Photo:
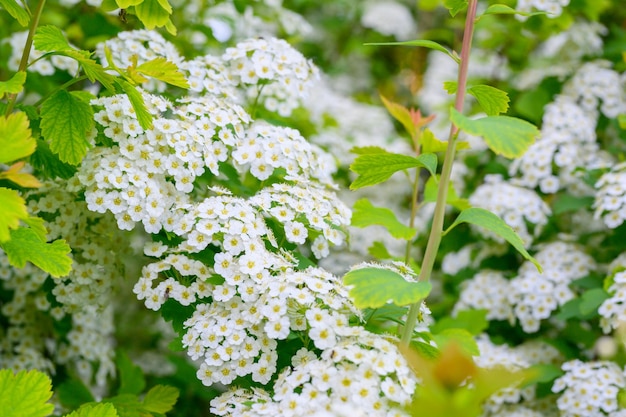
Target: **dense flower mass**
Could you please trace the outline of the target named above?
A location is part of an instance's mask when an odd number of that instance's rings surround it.
[[[621,225],[626,219],[626,163],[621,163],[614,166],[598,180],[594,186],[596,190],[594,205],[596,218],[601,218],[608,228],[614,229]]]

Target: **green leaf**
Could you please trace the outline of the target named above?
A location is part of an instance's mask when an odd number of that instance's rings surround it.
[[[161,413],[163,414],[172,410],[179,396],[179,389],[170,386],[156,385],[148,391],[143,400],[143,408],[148,411],[152,412]]]
[[[140,393],[144,390],[146,383],[143,373],[140,367],[133,364],[128,356],[125,352],[118,351],[116,358],[116,364],[119,370],[120,386],[118,390],[118,394],[132,394],[136,395]]]
[[[51,96],[42,104],[41,113],[41,125],[42,136],[49,142],[51,151],[58,155],[60,160],[77,166],[86,154],[90,145],[87,136],[94,126],[93,111],[92,107],[76,96],[64,90],[60,90]]]
[[[21,227],[10,232],[10,240],[1,244],[6,253],[9,261],[12,265],[19,268],[23,268],[28,261],[55,277],[66,276],[71,270],[72,260],[68,255],[72,250],[65,241],[60,239],[51,243],[47,243],[39,238],[38,231],[29,228]]]
[[[381,149],[379,153],[370,153],[358,156],[349,168],[360,176],[350,185],[350,189],[356,189],[377,184],[386,181],[396,172],[411,168],[420,167],[426,168],[430,173],[434,175],[437,164],[437,157],[433,154],[423,154],[416,158],[405,155],[390,153]]]
[[[436,138],[431,130],[427,128],[423,130],[420,140],[421,149],[423,153],[430,153],[445,152],[447,148],[448,142]],[[456,149],[459,150],[469,149],[469,144],[464,141],[456,141]]]
[[[134,7],[137,16],[147,29],[153,29],[156,27],[161,27],[166,25],[169,21],[169,17],[172,11],[170,5],[169,10],[163,7],[162,1],[156,0],[145,0]],[[165,2],[168,6],[169,6],[169,3]]]
[[[24,199],[19,194],[16,190],[0,187],[0,243],[6,242],[10,237],[10,231],[19,227],[19,221],[28,218],[28,213]]]
[[[162,57],[159,57],[140,65],[135,69],[144,75],[160,80],[169,84],[183,88],[188,88],[189,86],[187,81],[183,74],[181,73],[176,65]]]
[[[27,27],[30,21],[30,18],[27,12],[14,0],[0,0],[0,6],[6,10],[13,18],[17,20],[20,25],[24,27]]]
[[[54,408],[53,404],[48,403],[52,395],[50,378],[42,372],[37,370],[25,371],[24,370],[14,374],[12,370],[6,369],[0,370],[0,410],[2,410],[2,417],[44,417],[48,416],[53,412]]]
[[[458,83],[455,81],[445,81],[444,84],[444,89],[447,93],[451,95],[456,93],[458,88]]]
[[[76,172],[76,168],[72,165],[62,162],[50,149],[48,144],[44,140],[38,139],[36,151],[30,156],[30,164],[40,173],[49,178],[54,179],[58,177],[64,179],[70,179]]]
[[[464,10],[468,5],[468,0],[444,0],[444,6],[449,9],[449,12],[452,17],[455,17],[459,12]]]
[[[448,182],[448,191],[446,197],[446,203],[460,210],[464,210],[470,208],[471,206],[468,200],[463,198],[460,198],[457,193],[452,182]],[[431,176],[427,181],[425,186],[423,202],[436,202],[437,198],[439,183],[439,176]]]
[[[0,81],[0,99],[3,98],[5,94],[16,94],[20,93],[23,89],[23,85],[26,79],[26,71],[17,71],[8,81]]]
[[[475,97],[485,113],[490,116],[495,116],[501,113],[507,113],[509,106],[509,98],[507,93],[497,88],[486,85],[475,85],[467,89],[468,93]]]
[[[386,228],[392,236],[399,239],[410,240],[415,236],[416,230],[403,224],[398,221],[393,211],[386,208],[379,208],[374,206],[366,199],[361,199],[354,203],[351,226],[362,228],[373,225],[380,225]]]
[[[560,367],[552,364],[543,363],[539,364],[533,365],[529,368],[531,377],[527,380],[523,386],[528,386],[533,385],[539,383],[548,383],[552,382],[564,374]]]
[[[488,310],[484,309],[479,310],[469,310],[459,311],[456,317],[446,316],[439,320],[430,328],[433,333],[441,333],[443,330],[457,328],[466,330],[472,335],[477,336],[487,329],[489,323],[486,318]]]
[[[36,49],[43,52],[61,51],[67,49],[73,49],[61,31],[57,26],[48,25],[38,27],[33,39],[34,43]]]
[[[95,401],[95,399],[89,390],[84,384],[83,382],[77,379],[72,379],[64,382],[54,389],[62,405],[68,408],[79,408],[82,404]]]
[[[123,90],[127,95],[136,114],[138,122],[142,128],[146,130],[152,128],[152,116],[147,109],[142,94],[132,85],[128,82],[121,79],[117,79],[116,82]]]
[[[432,285],[428,282],[409,282],[401,275],[388,269],[368,267],[350,271],[344,277],[344,283],[354,287],[350,289],[349,294],[357,308],[379,308],[390,302],[396,305],[401,306],[417,303],[427,297],[430,292]]]
[[[394,257],[388,252],[388,251],[386,247],[383,243],[379,241],[375,241],[368,249],[368,254],[377,259],[390,259]]]
[[[115,0],[116,4],[120,7],[118,8],[126,9],[132,6],[135,6],[141,3],[144,0]]]
[[[107,403],[112,404],[120,417],[146,417],[146,413],[145,413],[141,404],[136,394],[121,394],[110,398],[107,398],[102,400],[103,403]]]
[[[460,59],[457,54],[453,51],[448,50],[448,49],[436,42],[429,40],[415,40],[411,41],[395,42],[371,43],[367,43],[364,45],[385,46],[412,46],[423,47],[435,50],[442,52],[452,58],[455,62],[460,63]]]
[[[94,60],[90,58],[90,53],[86,51],[80,51],[71,49],[73,50],[64,50],[59,54],[75,59],[81,66],[86,75],[91,82],[99,81],[108,91],[116,92],[114,84],[116,78],[112,75],[106,72],[105,68]]]
[[[545,12],[522,12],[514,9],[509,6],[502,4],[495,4],[490,6],[483,12],[481,16],[478,17],[477,20],[483,15],[498,14],[516,14],[524,16],[529,17],[537,15],[545,15],[549,13]]]
[[[447,328],[432,336],[441,351],[447,344],[452,342],[457,344],[463,351],[473,356],[478,356],[480,353],[476,341],[470,332],[464,329],[458,328]]]
[[[32,137],[28,119],[25,113],[21,112],[16,112],[6,116],[0,116],[0,163],[5,164],[28,156],[34,152],[36,147],[36,142]]]
[[[552,210],[555,215],[556,215],[568,212],[576,212],[582,209],[589,208],[593,207],[592,206],[595,198],[591,196],[587,197],[578,197],[568,194],[561,194],[554,200]]]
[[[533,263],[537,267],[538,271],[542,271],[541,267],[537,261],[526,251],[522,240],[514,230],[500,218],[495,214],[485,209],[472,207],[462,211],[451,226],[444,232],[444,236],[457,225],[464,222],[483,227],[493,232],[507,241],[526,259]]]
[[[416,128],[414,124],[409,110],[405,107],[399,104],[386,99],[384,96],[380,95],[381,100],[388,111],[397,121],[401,123],[405,130],[409,135],[410,137],[414,137],[416,133]]]
[[[622,129],[626,129],[626,114],[619,114],[617,118],[619,126]]]
[[[116,409],[113,404],[108,404],[101,403],[97,404],[87,404],[83,405],[78,409],[67,415],[64,417],[120,417]]]
[[[488,145],[494,153],[510,158],[517,158],[522,156],[534,141],[539,134],[539,130],[532,124],[523,120],[506,116],[490,116],[479,119],[473,120],[466,117],[453,108],[451,110],[451,121],[460,129],[470,134],[483,137]]]
[[[22,220],[42,241],[47,241],[47,234],[48,232],[44,225],[44,220],[38,217],[31,216]]]
[[[582,294],[582,299],[579,307],[582,314],[586,316],[590,314],[595,313],[605,300],[611,297],[604,289],[600,288],[595,288],[590,290],[589,290]]]

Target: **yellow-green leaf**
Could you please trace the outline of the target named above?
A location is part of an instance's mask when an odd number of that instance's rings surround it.
[[[30,18],[27,12],[14,0],[0,0],[0,6],[6,10],[12,17],[16,19],[21,26],[26,27],[29,25]]]
[[[543,11],[537,12],[525,12],[519,11],[514,9],[509,6],[502,4],[493,4],[487,8],[477,20],[483,15],[498,14],[515,14],[524,16],[529,17],[537,15],[545,15],[549,13]]]
[[[21,172],[21,171],[25,165],[25,161],[21,161],[14,164],[6,171],[0,173],[0,179],[6,179],[22,187],[29,188],[36,188],[42,186],[38,179],[31,174]]]
[[[533,263],[541,273],[542,269],[540,265],[526,250],[523,241],[515,231],[499,217],[495,214],[485,209],[473,207],[462,211],[453,223],[444,233],[444,236],[457,225],[461,223],[468,223],[483,227],[493,232],[507,241],[526,259]]]
[[[132,85],[128,82],[122,79],[117,79],[116,82],[124,91],[127,95],[137,117],[138,122],[143,129],[148,129],[152,127],[152,116],[147,109],[143,97],[139,91]]]
[[[0,243],[7,241],[10,237],[10,230],[15,229],[19,227],[19,221],[28,217],[28,214],[25,201],[16,190],[0,187]]]
[[[143,408],[148,411],[158,413],[164,414],[172,410],[179,396],[179,390],[175,387],[159,385],[156,385],[148,391],[143,400]]]
[[[17,71],[9,80],[5,81],[0,81],[0,99],[4,97],[5,94],[16,94],[20,93],[23,89],[23,85],[26,79],[26,71]]]
[[[397,219],[393,211],[386,208],[381,208],[373,206],[367,199],[361,199],[354,203],[351,225],[357,227],[362,228],[374,225],[380,225],[386,228],[392,236],[399,239],[410,240],[415,236],[416,230],[401,223]]]
[[[430,153],[445,152],[447,148],[448,143],[447,141],[443,141],[435,137],[433,133],[430,129],[424,129],[421,136],[420,140],[421,150],[424,153]],[[468,142],[462,141],[456,141],[456,149],[459,150],[469,149],[469,145]]]
[[[367,267],[365,268],[355,269],[347,273],[344,277],[344,283],[349,286],[352,286],[349,293],[356,307],[361,309],[368,308],[379,308],[390,302],[399,306],[403,306],[416,303],[426,298],[430,292],[432,285],[428,282],[412,282],[408,281],[401,275],[393,271],[383,268]]]
[[[42,136],[49,142],[51,151],[58,155],[61,161],[75,165],[79,164],[85,156],[90,145],[87,136],[94,126],[93,111],[92,107],[76,96],[64,90],[60,90],[51,96],[41,105],[41,125]]]
[[[452,17],[455,17],[459,12],[464,10],[468,5],[468,0],[444,0],[444,3],[445,7],[449,9],[449,12]]]
[[[471,206],[468,200],[463,198],[460,198],[457,193],[452,182],[448,182],[448,189],[446,197],[446,203],[460,210],[465,210]],[[439,176],[431,176],[426,183],[424,193],[423,202],[436,202],[437,198],[439,183]]]
[[[539,134],[539,130],[532,124],[521,119],[505,116],[489,116],[474,120],[468,118],[464,116],[452,107],[451,112],[451,120],[458,128],[470,134],[483,137],[490,148],[494,153],[510,158],[518,158],[522,156],[534,141]]]
[[[136,71],[142,74],[159,80],[178,87],[185,88],[189,87],[187,80],[175,64],[162,57],[159,57],[144,63],[136,67]]]
[[[115,3],[120,7],[118,8],[126,9],[132,6],[135,6],[140,4],[144,0],[115,0]]]
[[[55,277],[66,276],[71,270],[72,260],[69,256],[71,249],[64,240],[57,240],[51,243],[47,243],[41,239],[37,231],[25,227],[21,227],[10,232],[10,239],[0,245],[6,253],[11,265],[22,269],[28,261]]]
[[[171,12],[171,6],[168,10],[162,6],[160,0],[145,0],[134,7],[137,16],[147,29],[153,29],[156,27],[163,27],[168,23]]]
[[[54,405],[48,402],[52,396],[51,381],[49,377],[41,371],[35,370],[27,371],[23,370],[15,374],[9,369],[2,369],[0,372],[0,408],[2,417],[45,417],[50,415],[54,409]]]
[[[364,45],[385,46],[412,46],[423,47],[439,51],[447,55],[455,61],[455,62],[460,63],[460,59],[458,55],[453,51],[448,50],[448,49],[436,42],[429,40],[412,40],[414,41],[393,42],[371,43],[367,43]]]
[[[99,403],[97,404],[83,404],[80,408],[65,416],[66,417],[120,417],[114,405],[109,403]]]
[[[37,28],[33,41],[36,49],[43,52],[60,51],[67,49],[73,49],[61,31],[57,26],[48,25]]]
[[[509,102],[510,100],[507,93],[497,88],[486,85],[475,85],[467,89],[468,93],[475,97],[483,110],[487,115],[492,116],[507,112],[509,107]]]
[[[36,150],[36,142],[32,137],[28,119],[25,113],[21,112],[17,112],[6,116],[0,116],[0,163],[5,164],[31,155]]]
[[[380,97],[384,105],[392,116],[399,122],[401,123],[410,137],[414,137],[416,132],[416,128],[412,120],[410,112],[407,108],[397,103],[390,101],[380,94]]]

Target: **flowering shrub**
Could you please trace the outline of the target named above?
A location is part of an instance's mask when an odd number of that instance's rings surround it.
[[[17,2],[1,0],[0,59],[0,324],[0,402],[9,416],[104,416],[349,416],[620,416],[625,413],[625,256],[626,48],[623,7],[608,1],[404,1],[247,1],[146,0]]]

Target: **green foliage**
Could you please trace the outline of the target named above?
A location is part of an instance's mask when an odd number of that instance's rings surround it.
[[[490,116],[474,120],[467,118],[454,109],[451,109],[451,120],[458,128],[470,134],[483,137],[491,150],[498,155],[502,155],[508,158],[516,158],[523,155],[539,134],[539,130],[533,125],[523,120],[506,116]]]
[[[581,197],[573,196],[569,194],[562,194],[557,197],[552,205],[552,210],[555,215],[571,212],[575,212],[579,210],[592,207],[594,201],[594,197]]]
[[[26,79],[26,72],[22,71],[17,71],[8,81],[0,81],[0,99],[4,97],[7,94],[17,94],[23,90],[23,85]]]
[[[418,167],[426,168],[430,173],[434,175],[437,164],[437,157],[433,154],[423,154],[416,158],[400,154],[390,153],[381,148],[374,147],[370,147],[365,154],[362,153],[364,148],[360,148],[354,153],[361,153],[350,166],[351,170],[359,175],[355,181],[349,186],[353,190],[383,182],[390,178],[395,172]]]
[[[45,417],[50,415],[54,409],[54,405],[48,402],[52,396],[51,385],[50,378],[42,372],[36,370],[26,371],[21,371],[15,374],[10,369],[2,369],[0,372],[0,409],[3,417]]]
[[[480,355],[477,343],[472,333],[465,329],[461,328],[446,328],[437,332],[433,332],[432,336],[438,347],[443,348],[451,343],[458,345],[463,351],[471,355],[476,356]]]
[[[422,47],[435,50],[441,52],[452,58],[456,63],[460,63],[460,59],[458,55],[455,51],[451,51],[437,42],[429,40],[412,40],[414,41],[392,42],[370,43],[366,43],[366,45],[391,46],[413,46]]]
[[[490,116],[494,116],[502,113],[506,113],[509,107],[509,98],[507,93],[497,88],[486,85],[475,85],[467,89],[467,92],[476,98],[479,104],[486,114]]]
[[[27,157],[35,151],[36,143],[32,137],[27,117],[24,112],[18,112],[5,116],[0,116],[0,163],[5,164]]]
[[[77,408],[86,403],[95,402],[95,399],[87,387],[79,379],[70,379],[61,384],[55,389],[57,397],[63,406],[70,408]]]
[[[42,26],[38,27],[33,39],[34,44],[36,49],[43,52],[61,51],[67,49],[73,49],[59,28],[55,26],[50,25],[46,26]]]
[[[28,214],[24,200],[17,191],[2,187],[0,187],[0,244],[9,240],[11,233],[11,229],[15,229],[19,227],[19,221],[27,218]]]
[[[17,20],[20,25],[24,27],[28,26],[29,22],[30,22],[30,18],[26,10],[19,5],[16,0],[0,0],[0,6],[8,12],[13,18]]]
[[[357,308],[378,308],[383,306],[389,302],[399,306],[403,306],[416,303],[426,298],[430,292],[432,285],[428,282],[410,282],[401,275],[388,269],[380,268],[367,267],[350,271],[344,277],[344,283],[349,286],[353,286],[350,290],[349,294]]]
[[[78,409],[67,415],[64,417],[122,417],[117,411],[115,407],[111,404],[85,404]]]
[[[180,72],[175,64],[161,57],[159,57],[141,64],[136,67],[136,71],[144,75],[160,80],[169,84],[183,88],[188,88],[189,86],[187,81],[183,74]]]
[[[468,5],[468,0],[443,0],[443,3],[445,7],[449,9],[449,12],[452,17],[454,17],[460,12],[466,9]]]
[[[472,207],[462,211],[456,219],[453,224],[448,227],[444,234],[445,235],[457,225],[464,222],[480,226],[493,232],[507,241],[526,259],[530,261],[541,271],[541,267],[537,261],[528,253],[524,246],[524,243],[519,236],[514,230],[495,214],[481,208],[476,208]]]
[[[522,12],[514,9],[507,5],[503,4],[492,4],[476,19],[480,19],[481,16],[488,15],[498,14],[513,15],[520,15],[528,17],[539,15],[546,15],[547,13],[542,11],[538,12]]]
[[[454,188],[454,185],[451,181],[448,185],[448,191],[446,197],[446,203],[459,210],[464,210],[470,208],[471,206],[468,200],[460,197]],[[437,198],[439,182],[439,176],[432,176],[426,183],[424,193],[423,202],[436,202]]]
[[[430,328],[433,333],[439,333],[447,329],[452,329],[456,328],[460,329],[464,329],[473,335],[477,336],[487,329],[489,323],[486,318],[488,311],[486,310],[464,310],[459,312],[455,317],[447,316],[439,320]]]
[[[48,244],[42,239],[36,230],[24,227],[20,227],[10,232],[10,239],[0,245],[5,252],[11,265],[21,268],[25,266],[26,262],[30,262],[54,277],[59,277],[67,275],[71,270],[72,260],[68,255],[71,250],[69,246],[65,241],[60,239]]]
[[[410,111],[405,107],[397,103],[390,101],[380,94],[380,98],[388,112],[399,122],[401,123],[407,133],[413,138],[416,134],[417,130],[415,125],[412,119]]]
[[[50,96],[41,106],[41,129],[43,137],[49,142],[51,151],[58,155],[61,161],[75,165],[79,164],[86,154],[90,145],[87,135],[91,132],[94,127],[93,110],[91,106],[80,99],[78,95],[61,90]]]
[[[393,211],[385,208],[380,208],[373,206],[369,200],[365,199],[361,199],[354,203],[351,225],[362,228],[373,225],[380,225],[386,228],[392,236],[399,239],[410,240],[415,236],[417,230],[404,225],[398,221]]]
[[[143,129],[148,129],[152,127],[152,116],[147,109],[141,94],[133,85],[126,81],[121,79],[116,80],[116,82],[122,89],[129,99],[132,106],[135,111],[138,121],[140,125]]]
[[[168,386],[158,385],[150,389],[146,394],[143,400],[143,408],[148,411],[163,414],[171,410],[174,406],[179,396],[179,392],[176,388]]]
[[[142,371],[140,367],[133,364],[126,353],[119,350],[116,357],[116,363],[119,373],[120,385],[118,389],[118,394],[129,394],[136,395],[142,392],[146,386],[146,382]]]

